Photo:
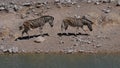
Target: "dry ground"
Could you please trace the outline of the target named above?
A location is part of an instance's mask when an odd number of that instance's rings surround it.
[[[3,40],[1,40],[1,46],[5,48],[9,48],[15,46],[13,47],[18,47],[20,53],[21,52],[33,52],[31,53],[38,52],[61,52],[67,51],[72,52],[70,51],[79,52],[109,52],[120,52],[120,11],[119,13],[120,7],[117,7],[112,4],[106,4],[94,5],[93,3],[89,4],[85,3],[79,3],[76,5],[72,5],[74,6],[68,7],[56,8],[56,7],[52,5],[50,9],[48,9],[46,13],[43,15],[50,15],[54,16],[55,20],[54,22],[54,26],[52,29],[47,23],[45,26],[43,30],[44,33],[48,33],[50,35],[48,36],[44,36],[45,40],[44,42],[40,43],[35,43],[34,41],[35,37],[33,37],[28,40],[29,39],[24,39],[16,41],[12,40],[8,38]],[[66,36],[67,35],[62,35],[62,37],[59,36],[60,32],[61,34],[60,26],[63,18],[70,16],[78,15],[82,16],[85,15],[88,14],[92,16],[90,19],[94,22],[93,29],[93,30],[91,33],[86,27],[84,28],[88,31],[85,33],[81,28],[79,32],[82,34],[76,36],[72,35]],[[26,20],[32,19],[38,16],[31,15],[24,19],[20,19],[19,13],[24,13],[26,12],[11,13],[7,13],[1,12],[0,15],[0,27],[3,27],[8,30],[6,30],[6,35],[8,35],[7,32],[15,35],[16,38],[21,36],[21,31],[18,30],[18,26]],[[109,17],[112,18],[113,21],[108,21],[101,24],[98,23],[98,21],[101,15],[105,15],[103,11],[100,10],[107,8],[109,6],[111,6],[111,10],[112,9],[110,13],[106,14]],[[39,33],[38,29],[33,29],[35,30],[29,31],[29,32],[31,36],[36,35],[40,34]],[[70,33],[75,33],[75,28],[71,27],[66,31]],[[61,39],[65,43],[61,44]],[[40,9],[36,9],[36,11],[40,11]],[[80,5],[80,7],[79,8],[76,6]],[[86,35],[86,33],[88,34],[90,35]]]

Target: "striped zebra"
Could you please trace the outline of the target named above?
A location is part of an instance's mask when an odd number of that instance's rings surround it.
[[[77,32],[80,26],[83,30],[84,32],[85,30],[84,31],[83,26],[87,26],[91,32],[93,30],[92,27],[93,22],[89,20],[84,16],[81,18],[80,18],[66,17],[65,20],[64,18],[62,23],[61,26],[61,31],[63,32],[64,29],[66,31],[68,28],[68,26],[75,27],[76,27],[76,35],[77,33]]]
[[[39,28],[40,33],[42,33],[43,26],[47,23],[49,23],[49,24],[52,28],[53,26],[54,17],[53,16],[45,15],[43,16],[42,16],[38,18],[32,20],[28,20],[23,23],[22,26],[19,27],[19,30],[23,30],[22,33],[22,38],[24,33],[26,33],[29,37],[29,35],[28,31],[32,29]]]

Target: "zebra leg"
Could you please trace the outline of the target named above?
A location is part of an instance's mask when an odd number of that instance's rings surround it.
[[[67,36],[68,34],[67,30],[68,28],[68,24],[65,24],[64,28],[66,33]]]
[[[22,38],[25,32],[26,33],[29,39],[30,37],[28,31],[29,30],[23,30],[22,33]]]
[[[76,27],[76,30],[75,35],[77,36],[79,28],[80,27]]]
[[[66,31],[68,27],[68,25],[67,24],[63,22],[61,25],[61,32],[64,33],[69,34],[67,33],[66,32]]]
[[[40,36],[41,35],[43,35],[43,30],[42,32],[43,27],[39,27]]]
[[[63,22],[61,25],[61,33],[64,33],[65,27]]]
[[[22,38],[25,32],[26,34],[26,29],[25,28],[22,32]]]
[[[28,35],[28,39],[30,39],[30,36],[27,30],[26,34]]]
[[[22,34],[22,38],[25,32],[23,29]]]
[[[30,39],[30,37],[28,31],[29,30],[25,30],[26,35],[27,33],[28,39]]]

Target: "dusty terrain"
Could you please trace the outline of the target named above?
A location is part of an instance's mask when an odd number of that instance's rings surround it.
[[[113,52],[120,52],[120,12],[120,7],[116,7],[114,3],[103,3],[99,5],[96,5],[93,3],[78,2],[78,3],[69,7],[65,7],[57,8],[55,5],[51,4],[49,5],[49,9],[45,9],[45,11],[48,11],[42,14],[44,15],[50,15],[54,17],[55,18],[54,23],[54,27],[52,28],[47,24],[45,25],[43,30],[45,41],[44,41],[40,43],[36,43],[34,42],[35,38],[39,36],[39,31],[40,30],[36,29],[29,31],[29,33],[31,37],[30,39],[26,38],[26,34],[21,40],[19,37],[21,37],[21,30],[20,32],[18,27],[24,22],[24,21],[32,19],[40,17],[32,13],[28,14],[24,19],[21,19],[21,14],[25,14],[26,13],[26,9],[30,7],[24,7],[17,12],[12,12],[8,13],[0,11],[0,29],[1,35],[0,46],[1,52],[5,51],[5,49],[13,48],[13,47],[17,48],[18,52],[32,53],[49,52],[63,52],[67,53],[76,52],[89,52],[87,53],[106,52],[108,53]],[[90,32],[87,27],[85,27],[83,28],[87,31],[85,33],[81,28],[79,31],[80,33],[76,36],[74,36],[75,30],[75,28],[71,27],[66,31],[69,32],[69,35],[61,34],[61,29],[60,27],[63,19],[66,17],[72,16],[73,17],[76,15],[81,16],[89,14],[90,16],[91,17],[87,17],[94,22],[93,27],[93,31]],[[110,12],[108,13],[103,13],[105,12],[101,10],[103,9],[107,9],[109,6]],[[101,22],[99,22],[102,16],[106,16],[106,20]],[[36,12],[40,12],[41,10],[40,8],[36,8],[35,10]],[[17,39],[18,37],[18,40],[16,41],[14,40]]]

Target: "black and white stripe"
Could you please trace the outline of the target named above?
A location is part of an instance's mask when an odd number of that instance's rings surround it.
[[[89,20],[84,16],[82,18],[78,18],[68,17],[64,19],[63,20],[62,25],[61,23],[61,28],[62,32],[64,29],[66,31],[68,27],[68,26],[75,27],[76,27],[78,30],[80,26],[84,31],[83,26],[87,25],[86,26],[90,29],[88,30],[92,31],[92,26],[93,22]]]
[[[54,17],[53,16],[45,15],[46,16],[42,16],[38,18],[32,20],[28,20],[24,22],[22,26],[19,27],[20,30],[24,30],[22,32],[22,37],[24,33],[28,34],[29,37],[28,31],[31,29],[34,29],[39,27],[40,31],[41,34],[42,32],[43,26],[47,23],[49,23],[52,28],[53,26]]]

